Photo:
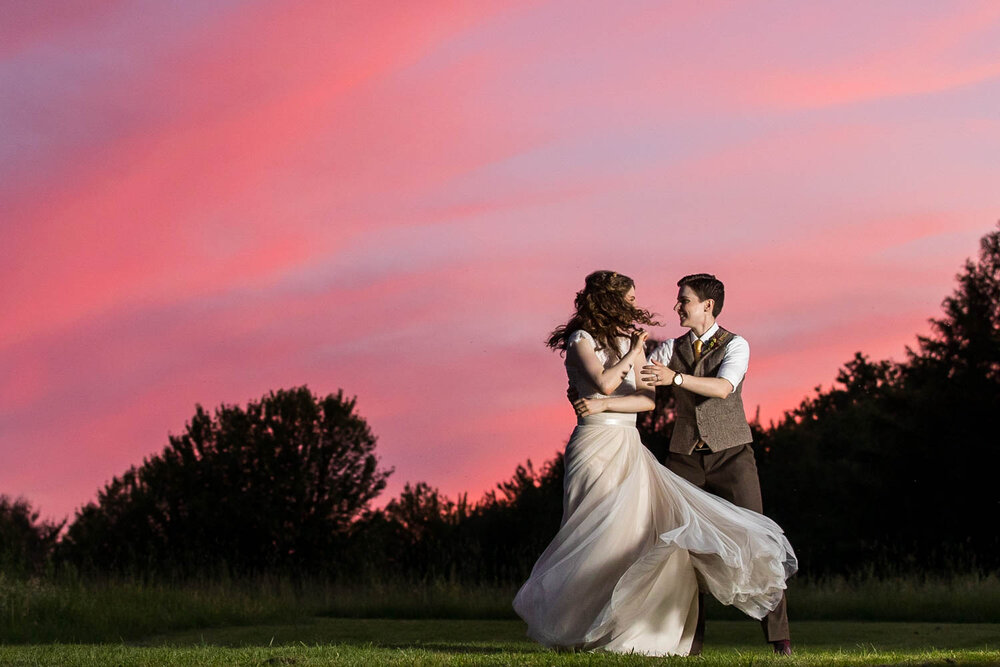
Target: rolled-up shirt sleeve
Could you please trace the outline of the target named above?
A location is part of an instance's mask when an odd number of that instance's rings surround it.
[[[717,377],[723,378],[729,381],[735,390],[744,379],[749,365],[750,351],[748,342],[740,336],[735,336],[726,347],[722,362],[717,373]]]
[[[674,339],[668,339],[659,345],[650,355],[648,359],[649,364],[655,361],[660,364],[667,365],[672,357]]]

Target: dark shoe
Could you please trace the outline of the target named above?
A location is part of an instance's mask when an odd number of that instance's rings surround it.
[[[780,640],[778,641],[771,642],[775,654],[785,656],[792,656],[792,650],[790,640]]]

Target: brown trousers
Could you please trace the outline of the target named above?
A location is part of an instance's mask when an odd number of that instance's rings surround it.
[[[668,469],[699,487],[736,505],[762,513],[761,492],[754,454],[751,445],[747,444],[712,453],[702,454],[681,454],[670,452],[666,464]],[[790,639],[785,596],[783,596],[779,606],[761,621],[766,641],[771,642]],[[705,626],[703,597],[700,593],[698,621],[691,652],[692,656],[700,653],[703,643]]]

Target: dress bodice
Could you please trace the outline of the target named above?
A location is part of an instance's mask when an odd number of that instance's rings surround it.
[[[597,358],[607,368],[614,365],[629,350],[629,340],[621,336],[615,340],[619,348],[619,356],[612,359],[606,349],[598,349],[598,345],[593,337],[587,332],[583,330],[578,330],[571,333],[567,341],[567,347],[571,347],[580,341],[586,339],[593,345]],[[599,398],[608,396],[599,392],[592,382],[585,370],[566,358],[566,369],[570,386],[574,388],[580,397],[589,398]],[[628,373],[624,379],[610,396],[630,395],[636,391],[636,379],[634,367],[629,369]]]

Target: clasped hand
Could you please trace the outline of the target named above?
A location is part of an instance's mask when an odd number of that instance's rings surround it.
[[[593,414],[598,414],[605,411],[605,399],[599,398],[581,398],[571,385],[567,390],[567,398],[572,404],[577,416],[584,417]]]
[[[643,330],[635,330],[630,335],[630,345],[629,354],[634,356],[640,353],[644,352],[649,333]]]

